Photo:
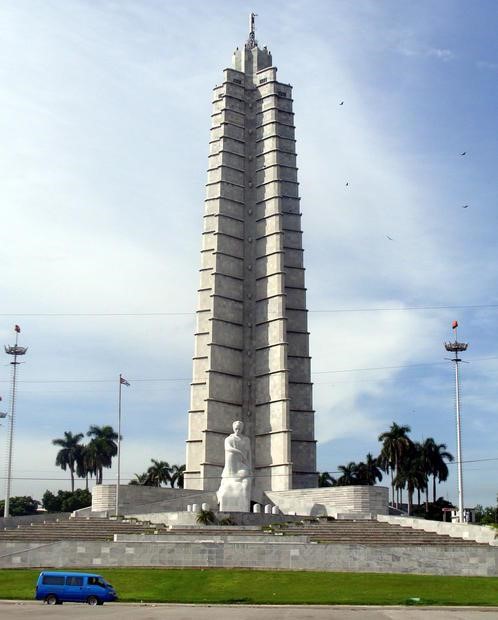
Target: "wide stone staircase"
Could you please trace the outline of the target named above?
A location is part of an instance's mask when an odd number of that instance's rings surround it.
[[[341,520],[296,526],[292,524],[282,530],[285,536],[295,534],[308,536],[311,542],[335,544],[398,545],[449,545],[470,546],[483,544],[470,540],[411,528],[373,520]]]
[[[0,543],[12,541],[48,542],[66,540],[91,541],[112,541],[115,534],[147,536],[144,540],[164,539],[203,540],[208,536],[227,540],[234,537],[250,540],[255,537],[283,537],[293,536],[306,537],[310,542],[332,544],[387,545],[392,546],[417,545],[421,546],[428,545],[472,546],[485,544],[466,539],[424,531],[373,520],[343,520],[279,524],[270,527],[216,526],[217,525],[168,529],[165,525],[152,524],[131,519],[111,519],[92,517],[77,517],[64,520],[20,525],[15,528],[0,530]]]
[[[170,530],[157,532],[161,539],[169,537],[186,540],[212,538],[229,540],[245,538],[266,536],[270,537],[281,537],[298,536],[314,543],[342,544],[381,545],[446,545],[469,546],[480,545],[488,543],[478,543],[472,540],[415,529],[373,520],[350,520],[343,519],[329,522],[325,521],[314,523],[309,522],[284,524],[278,523],[272,526],[261,528],[236,526],[224,527],[213,525],[205,527],[187,528],[176,527]]]
[[[109,519],[93,517],[77,517],[56,521],[36,522],[29,524],[19,525],[15,528],[6,528],[0,531],[0,542],[17,541],[35,541],[40,543],[64,540],[99,540],[104,541],[113,540],[115,534],[151,534],[168,532],[165,526],[140,522],[133,520]]]

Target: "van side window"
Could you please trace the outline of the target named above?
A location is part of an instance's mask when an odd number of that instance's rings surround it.
[[[63,586],[64,584],[64,576],[48,575],[44,575],[42,581],[43,585],[59,585]]]
[[[67,577],[66,578],[66,585],[69,586],[83,586],[83,577],[77,576],[69,576]]]

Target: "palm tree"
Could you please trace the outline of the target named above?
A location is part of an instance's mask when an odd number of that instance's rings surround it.
[[[393,422],[389,430],[379,435],[378,440],[383,443],[379,459],[385,471],[390,471],[391,477],[392,497],[393,504],[395,503],[394,496],[395,484],[394,479],[398,472],[400,464],[412,445],[412,440],[407,436],[411,429],[408,425],[399,425]]]
[[[93,476],[96,473],[92,466],[90,458],[90,452],[87,445],[80,445],[78,451],[76,465],[76,470],[77,476],[81,478],[85,478],[85,487],[87,491],[89,487],[89,477]]]
[[[57,454],[55,464],[60,467],[65,471],[68,468],[70,472],[71,482],[71,491],[74,492],[74,474],[79,452],[81,448],[80,441],[84,436],[82,433],[72,434],[72,432],[64,431],[64,438],[59,438],[52,440],[52,444],[61,447],[61,449]]]
[[[216,517],[213,511],[209,510],[205,510],[201,509],[197,514],[196,518],[196,522],[203,525],[211,525],[216,523]]]
[[[357,485],[358,483],[357,472],[358,474],[358,467],[355,462],[351,462],[344,466],[339,464],[338,471],[342,474],[337,481],[337,485],[340,486]]]
[[[376,484],[377,480],[380,482],[383,476],[378,465],[378,459],[373,457],[371,453],[367,453],[365,462],[358,463],[357,468],[357,478],[360,483],[363,484],[372,486]]]
[[[336,485],[337,484],[337,480],[327,472],[321,472],[320,474],[319,472],[318,483],[318,487],[331,487]]]
[[[418,502],[420,506],[420,491],[424,492],[426,497],[425,504],[425,511],[428,512],[429,508],[429,497],[428,482],[432,469],[431,461],[434,450],[435,443],[433,438],[427,438],[421,443],[416,443],[415,445],[418,452],[419,466],[425,477],[425,485],[423,489],[418,490],[419,497]]]
[[[148,468],[147,472],[148,480],[151,486],[155,486],[160,487],[163,482],[166,486],[171,479],[171,469],[168,463],[164,461],[159,461],[151,458],[152,465]]]
[[[183,488],[184,482],[184,473],[186,468],[186,464],[180,465],[173,464],[170,469],[170,479],[171,487],[173,488],[176,482],[178,488]]]
[[[128,484],[131,485],[150,486],[148,483],[148,474],[149,473],[145,472],[141,474],[134,473],[135,478],[131,480],[130,480]]]
[[[117,443],[118,435],[111,426],[107,425],[101,427],[92,425],[86,435],[93,438],[87,445],[86,449],[88,453],[88,464],[90,469],[95,472],[96,478],[96,484],[102,484],[103,474],[103,468],[110,468],[112,465],[112,459],[117,453]]]
[[[452,454],[446,451],[447,446],[444,443],[440,444],[436,444],[435,441],[430,456],[430,473],[433,478],[433,502],[436,503],[436,477],[440,483],[447,480],[449,472],[445,459],[449,462],[453,462],[454,458]]]
[[[420,468],[419,461],[415,458],[407,458],[402,464],[396,474],[395,481],[396,488],[401,490],[406,486],[408,494],[408,515],[411,515],[413,504],[413,495],[415,490],[425,488],[426,480],[425,473]],[[415,456],[413,453],[411,456]]]

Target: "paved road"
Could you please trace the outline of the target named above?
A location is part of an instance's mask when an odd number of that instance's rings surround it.
[[[5,620],[35,619],[47,620],[71,618],[71,620],[91,619],[130,620],[273,620],[348,620],[498,620],[498,607],[493,609],[459,608],[360,607],[276,606],[268,607],[246,606],[213,606],[110,604],[95,608],[82,604],[66,604],[55,607],[47,606],[42,603],[30,602],[17,603],[13,602],[0,602],[0,619]]]

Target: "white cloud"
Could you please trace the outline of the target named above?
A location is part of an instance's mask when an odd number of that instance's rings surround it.
[[[3,313],[189,313],[195,308],[210,107],[210,91],[245,31],[245,15],[227,3],[104,2],[97,5],[56,0],[40,8],[36,3],[0,7],[4,27],[0,48],[1,105],[0,200],[0,295]],[[303,12],[304,3],[261,5],[261,44],[269,43],[282,80],[294,83],[309,309],[314,310],[484,303],[496,301],[495,219],[490,181],[474,179],[488,164],[483,154],[471,159],[448,157],[467,124],[473,141],[478,127],[474,110],[451,117],[449,82],[438,90],[441,70],[438,63],[417,63],[418,70],[406,71],[406,64],[392,49],[404,55],[447,62],[458,57],[433,26],[410,21],[412,32],[399,28],[406,15],[391,16],[375,3],[341,5],[333,14],[327,2],[317,2],[314,11]],[[136,443],[129,461],[134,472],[144,456],[182,460],[193,338],[192,315],[161,317],[3,317],[0,328],[4,343],[12,337],[11,323],[22,322],[22,338],[30,347],[21,379],[110,379],[122,371],[129,378],[182,379],[178,382],[133,384],[127,398],[130,437],[164,437],[166,441]],[[429,366],[413,379],[404,368],[314,376],[318,436],[324,461],[346,462],[358,443],[376,446],[376,437],[391,421],[414,411],[413,431],[451,444],[454,430],[441,410],[447,397],[438,367]],[[311,353],[316,371],[440,362],[443,337],[454,313],[401,311],[380,313],[310,313]],[[22,384],[16,454],[32,469],[51,469],[53,456],[48,440],[69,428],[85,430],[89,424],[115,420],[115,384]],[[471,445],[482,441],[482,455],[494,449],[481,430],[490,421],[496,396],[492,378],[476,374],[465,396],[476,424]],[[476,355],[494,355],[494,310],[460,313]],[[48,441],[23,442],[28,424],[41,424]],[[6,394],[9,367],[0,367],[0,388]],[[480,208],[460,210],[462,196]],[[476,142],[471,152],[482,153]]]

